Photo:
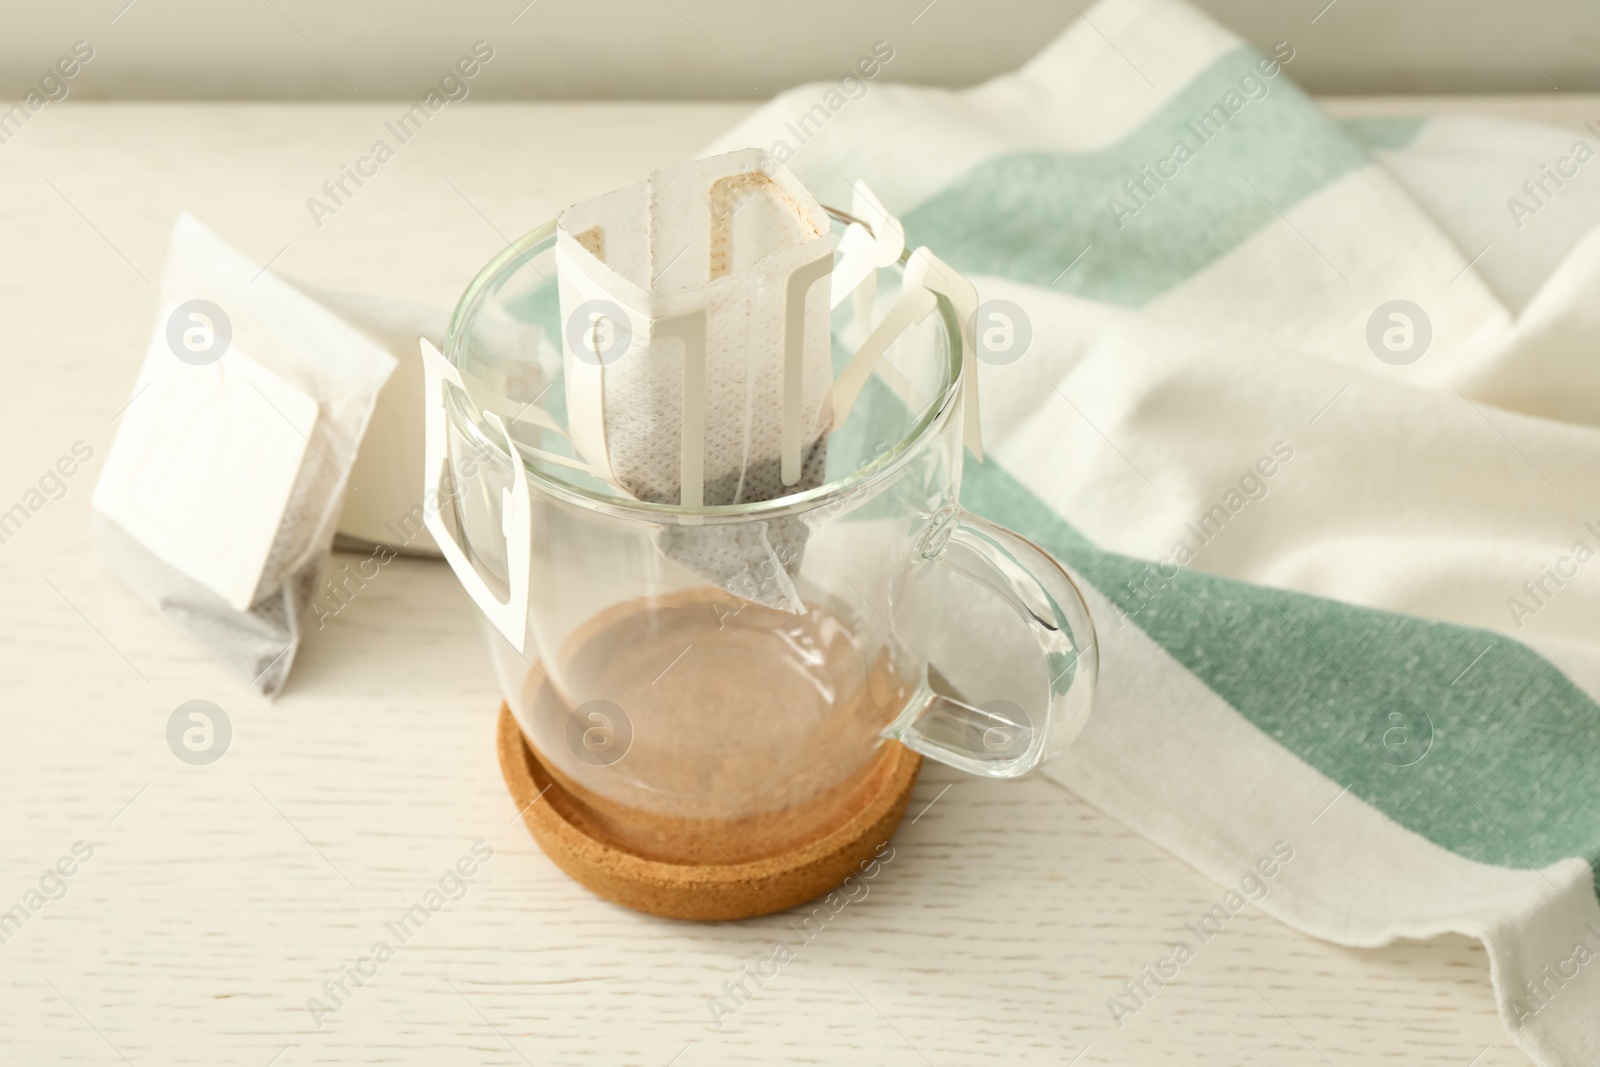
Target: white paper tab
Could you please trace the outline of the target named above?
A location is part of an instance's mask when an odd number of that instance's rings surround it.
[[[94,505],[161,560],[216,592],[238,611],[249,609],[304,459],[319,412],[316,400],[234,347],[215,363],[195,367],[173,357],[160,333],[153,340],[136,394],[125,413],[95,490]]]

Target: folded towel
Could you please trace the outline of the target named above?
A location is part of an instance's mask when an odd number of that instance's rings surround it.
[[[968,506],[1039,541],[1076,572],[1097,620],[1102,668],[1096,711],[1077,745],[1045,772],[1226,885],[1272,878],[1259,908],[1313,935],[1361,947],[1458,931],[1486,943],[1502,1019],[1513,1038],[1539,1064],[1600,1063],[1600,630],[1600,165],[1600,123],[1578,132],[1468,119],[1333,121],[1292,84],[1295,40],[1260,55],[1178,0],[1103,0],[1019,72],[958,92],[874,83],[861,99],[839,100],[820,85],[785,92],[707,150],[767,147],[828,204],[849,204],[848,180],[864,178],[908,233],[974,279],[983,300],[1016,304],[1032,340],[1022,358],[983,366],[984,464],[969,461],[963,493]],[[1107,988],[1107,1029],[1130,1027],[1158,986]],[[966,664],[962,687],[981,696],[983,664]],[[1174,953],[1206,932],[1173,929]]]

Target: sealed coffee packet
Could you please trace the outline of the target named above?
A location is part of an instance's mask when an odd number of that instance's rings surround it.
[[[117,433],[93,495],[96,549],[106,567],[208,652],[270,698],[283,689],[302,634],[302,617],[322,575],[359,446],[380,391],[396,363],[383,347],[298,290],[255,264],[185,213],[175,225],[161,281],[157,321],[131,399],[117,418]]]
[[[828,214],[786,168],[760,149],[749,149],[658,170],[644,182],[574,206],[557,220],[556,266],[565,345],[563,362],[569,431],[574,447],[598,475],[637,499],[696,507],[761,501],[815,487],[824,479],[832,381],[827,279],[834,263]],[[805,610],[794,583],[808,531],[799,519],[778,519],[749,524],[664,525],[657,542],[663,553],[737,596],[792,612]]]

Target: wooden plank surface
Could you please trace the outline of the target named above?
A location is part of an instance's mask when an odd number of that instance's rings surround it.
[[[745,105],[480,105],[443,112],[319,229],[305,202],[370,144],[401,106],[74,105],[47,108],[0,150],[0,308],[10,336],[0,403],[0,511],[81,440],[96,456],[0,550],[0,726],[0,910],[19,900],[80,840],[94,853],[0,948],[0,1061],[9,1064],[680,1064],[764,1062],[858,1064],[1400,1064],[1494,1067],[1522,1064],[1494,1013],[1483,951],[1460,938],[1360,951],[1323,944],[1248,909],[1139,1014],[1116,1026],[1106,1003],[1223,893],[1185,865],[1041,780],[989,783],[930,768],[880,877],[806,941],[795,914],[709,927],[647,919],[596,900],[567,880],[532,846],[499,779],[492,744],[498,698],[477,620],[441,563],[397,560],[305,644],[285,695],[270,705],[205,657],[97,566],[89,538],[90,491],[152,326],[164,244],[175,213],[187,208],[256,260],[321,285],[448,304],[503,244],[577,199],[631,182],[654,165],[688,156],[747,111]],[[165,744],[167,716],[191,698],[217,702],[234,724],[230,751],[210,767],[180,763]],[[403,942],[388,928],[480,840],[494,852],[453,899]],[[713,1025],[711,1003],[782,941],[804,943],[749,1002]],[[330,1016],[307,1007],[381,939],[394,951]]]

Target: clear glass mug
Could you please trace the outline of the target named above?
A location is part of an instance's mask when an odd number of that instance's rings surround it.
[[[1082,598],[1061,565],[1025,538],[961,510],[963,341],[954,310],[945,298],[886,350],[843,423],[829,434],[823,485],[766,502],[694,508],[640,501],[583,472],[564,436],[561,334],[550,223],[514,244],[482,270],[454,312],[443,359],[428,362],[428,499],[440,502],[441,547],[487,618],[492,659],[504,695],[527,741],[591,826],[646,859],[685,864],[745,863],[805,846],[846,822],[874,782],[889,740],[975,775],[1010,778],[1027,773],[1071,742],[1086,721],[1098,666],[1093,627]],[[956,649],[1008,665],[987,692],[956,693],[933,663]],[[853,353],[873,320],[859,298],[833,315],[835,370]],[[905,257],[876,277],[878,307],[895,301]],[[778,586],[790,600],[771,607]],[[832,211],[837,230],[852,219]]]

